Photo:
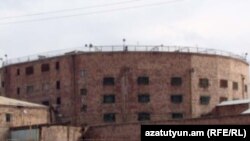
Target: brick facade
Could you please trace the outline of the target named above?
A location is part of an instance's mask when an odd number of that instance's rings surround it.
[[[141,139],[141,125],[140,123],[130,123],[126,124],[122,124],[104,125],[93,126],[89,128],[89,129],[84,135],[85,140],[100,140],[104,141],[117,140],[138,141],[142,140]],[[195,118],[191,119],[175,120],[163,121],[153,122],[143,123],[141,124],[149,125],[233,125],[249,125],[250,123],[250,116],[249,114],[247,115],[239,115],[227,116],[208,118]]]
[[[1,99],[0,106],[0,139],[1,141],[5,141],[8,138],[9,134],[9,128],[14,127],[28,126],[40,124],[49,124],[50,122],[50,115],[49,108],[41,105],[42,106],[37,105],[33,106],[29,104],[29,106],[25,106],[21,101],[17,101],[8,99],[3,99],[6,101],[2,101],[2,97]],[[17,103],[13,104],[13,101]],[[8,104],[9,102],[9,106]]]
[[[248,82],[248,64],[244,61],[232,58],[214,55],[207,55],[188,53],[142,52],[96,52],[94,53],[76,53],[45,59],[6,66],[1,69],[6,69],[6,73],[4,73],[5,91],[8,97],[12,97],[50,105],[56,111],[59,121],[71,121],[72,123],[83,124],[121,123],[134,122],[140,120],[149,120],[153,121],[164,120],[168,120],[174,118],[193,118],[209,112],[222,100],[243,99],[248,97],[246,89]]]
[[[6,127],[14,127],[31,125],[38,124],[46,124],[50,123],[50,116],[48,108],[37,108],[23,107],[5,106],[0,106],[0,125]]]

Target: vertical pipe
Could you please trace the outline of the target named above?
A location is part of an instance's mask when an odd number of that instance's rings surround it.
[[[244,100],[245,96],[245,81],[244,83],[245,78],[242,74],[241,76],[242,78],[242,97]]]
[[[73,124],[74,124],[76,125],[78,121],[77,122],[78,118],[77,109],[77,105],[76,101],[77,103],[76,88],[76,83],[77,85],[76,80],[76,63],[75,65],[76,61],[76,54],[73,54],[72,57],[72,69],[73,77],[72,75],[73,79],[73,85],[72,83],[73,87],[73,93],[72,91],[73,97],[71,103],[72,103],[74,108],[73,112],[74,112],[72,116],[73,116],[71,119]]]

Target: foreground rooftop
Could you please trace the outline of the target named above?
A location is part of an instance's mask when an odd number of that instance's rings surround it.
[[[33,107],[42,108],[46,108],[48,107],[38,104],[36,104],[28,102],[18,100],[5,97],[1,96],[0,97],[0,106],[9,106],[24,107]]]
[[[221,102],[221,103],[216,106],[224,106],[233,105],[246,104],[250,104],[250,99],[243,99],[241,100],[233,100]]]

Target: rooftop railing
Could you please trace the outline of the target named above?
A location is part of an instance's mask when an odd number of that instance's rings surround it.
[[[34,61],[49,58],[66,55],[73,54],[83,53],[100,52],[171,52],[190,53],[205,54],[212,55],[216,55],[229,57],[241,60],[247,63],[247,55],[238,55],[230,52],[214,49],[210,49],[194,47],[180,46],[172,46],[154,45],[156,46],[151,45],[151,46],[128,45],[118,46],[120,45],[114,46],[94,46],[90,44],[91,45],[85,45],[85,47],[73,48],[48,52],[42,53],[40,54],[23,57],[20,58],[10,59],[3,61],[3,66],[7,66],[9,65],[21,63]]]

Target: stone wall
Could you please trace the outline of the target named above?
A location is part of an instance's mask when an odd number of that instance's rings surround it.
[[[90,125],[104,123],[103,119],[103,115],[107,113],[115,113],[115,123],[124,123],[138,121],[138,113],[142,112],[150,113],[150,120],[152,121],[172,119],[174,113],[182,113],[184,118],[198,117],[211,111],[220,101],[221,97],[229,100],[234,99],[243,99],[248,97],[245,87],[248,83],[248,65],[245,61],[222,56],[172,52],[173,53],[159,52],[96,52],[94,53],[83,53],[67,55],[7,66],[5,67],[6,71],[4,79],[6,85],[5,90],[8,97],[12,97],[38,103],[49,102],[50,106],[55,107],[58,114],[62,119],[62,121],[70,121],[75,124],[88,124]],[[138,94],[150,94],[150,102],[146,103],[142,103],[138,102]],[[115,82],[114,86],[103,86],[103,77],[113,77]],[[115,96],[115,102],[110,104],[103,103],[103,96],[111,94]],[[137,85],[137,79],[141,76],[145,76],[149,78],[149,85]],[[171,86],[171,77],[182,77],[182,82],[181,86]],[[199,78],[207,78],[209,81],[209,87],[205,89],[199,87]],[[183,95],[182,101],[178,104],[171,102],[171,95]],[[210,101],[206,105],[200,104],[200,96],[210,96]],[[220,88],[220,79],[228,80],[228,88]],[[25,69],[30,66],[34,67],[34,73],[30,75],[25,75]],[[41,70],[42,64],[49,64],[49,71],[43,72]],[[232,89],[233,82],[238,82],[238,87],[237,91]],[[27,93],[27,86],[33,86],[32,92]],[[81,89],[85,89],[85,94],[81,94]],[[60,67],[56,68],[57,61]],[[17,94],[17,88],[21,90]],[[21,72],[17,75],[18,70]]]
[[[35,125],[40,124],[49,124],[50,122],[50,114],[48,108],[40,108],[32,107],[10,106],[6,106],[0,105],[0,140],[3,141],[7,141],[6,139],[8,138],[9,132],[9,128],[18,127]]]
[[[53,126],[54,125],[46,127],[46,126],[41,127],[41,137],[40,141],[80,141],[81,133],[81,129],[80,127],[64,126],[57,125]]]
[[[24,107],[6,106],[0,106],[0,125],[4,127],[12,127],[25,126],[37,124],[46,124],[50,123],[50,121],[49,112],[47,108],[30,108]],[[6,117],[9,115],[11,117]],[[7,119],[8,118],[10,119]]]
[[[249,109],[249,103],[243,103],[245,104],[229,105],[223,106],[219,106],[215,107],[209,115],[210,116],[215,116],[213,117],[219,116],[223,116],[238,115],[242,114],[243,112]]]
[[[86,141],[91,141],[89,140],[98,141],[96,140],[108,141],[112,140],[114,141],[118,140],[125,141],[140,141],[141,132],[140,131],[141,124],[137,123],[130,123],[126,124],[121,124],[105,125],[93,126],[89,128],[84,137],[85,137]],[[231,124],[238,125],[249,125],[250,123],[250,115],[238,115],[234,116],[227,116],[208,118],[202,118],[179,120],[151,122],[146,123],[142,123],[142,124],[149,125],[233,125]]]
[[[245,86],[248,86],[249,82],[249,70],[248,65],[244,62],[235,59],[224,57],[217,56],[213,55],[209,56],[197,55],[193,55],[191,60],[192,64],[193,71],[192,76],[192,109],[193,117],[199,117],[199,116],[210,112],[217,104],[221,102],[221,99],[228,100],[244,99],[249,98],[248,93],[245,89]],[[199,87],[199,78],[208,78],[209,82],[209,87],[205,88]],[[200,96],[210,96],[210,102],[208,105],[204,105],[200,104]],[[224,79],[228,82],[227,88],[220,88],[220,80]],[[233,83],[236,82],[238,86],[238,89],[233,89]]]
[[[9,132],[9,128],[4,126],[0,125],[0,140],[2,141],[6,141],[6,140],[8,137]]]

